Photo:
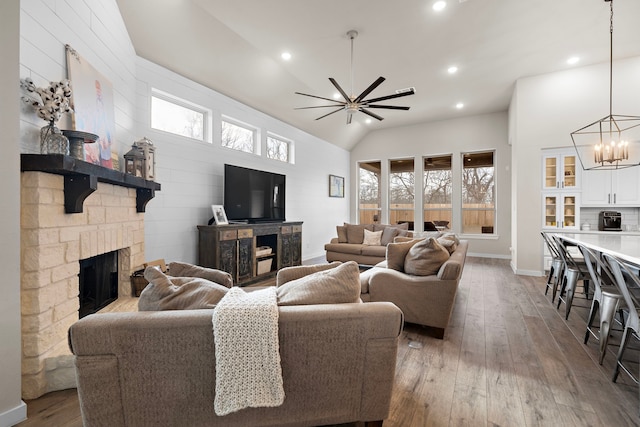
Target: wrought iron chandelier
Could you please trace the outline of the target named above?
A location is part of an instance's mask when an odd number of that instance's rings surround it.
[[[609,115],[597,121],[571,133],[572,141],[584,170],[606,170],[626,168],[640,165],[640,116],[613,115],[613,103],[612,99],[613,79],[613,0],[603,0],[610,3],[610,53],[609,76]],[[580,140],[587,143],[581,145]],[[596,137],[600,138],[594,143]]]

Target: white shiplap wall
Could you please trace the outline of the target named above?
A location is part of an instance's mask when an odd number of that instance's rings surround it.
[[[223,165],[227,163],[286,175],[286,219],[303,221],[303,260],[323,255],[323,246],[335,233],[335,226],[348,219],[348,195],[339,199],[328,197],[328,175],[333,174],[348,177],[349,157],[348,152],[159,66],[143,59],[138,59],[138,116],[143,134],[152,139],[157,149],[156,166],[157,179],[163,188],[147,206],[146,225],[147,259],[162,258],[195,262],[197,258],[197,225],[206,223],[212,215],[211,205],[223,203]],[[150,128],[149,99],[152,89],[171,94],[211,110],[213,118],[213,142],[201,142],[155,130]],[[222,148],[220,141],[220,123],[222,115],[233,118],[258,128],[263,153],[267,131],[293,141],[295,163],[291,164],[267,159],[262,156]],[[182,245],[175,245],[175,241],[183,241]]]
[[[64,44],[69,44],[86,60],[112,82],[114,92],[116,129],[115,147],[123,164],[122,155],[129,150],[132,142],[144,136],[149,137],[157,147],[157,180],[163,187],[148,204],[145,217],[145,251],[147,260],[163,258],[169,261],[197,262],[197,225],[206,223],[211,215],[210,204],[222,204],[223,164],[228,163],[285,174],[287,178],[286,219],[303,221],[303,260],[323,255],[323,246],[335,233],[335,226],[349,219],[349,153],[345,151],[159,66],[137,57],[115,0],[57,0],[53,1],[23,0],[21,4],[21,78],[31,76],[38,87],[67,77]],[[152,87],[212,109],[214,121],[212,144],[192,141],[188,139],[151,130],[149,126],[149,98]],[[263,145],[268,131],[295,141],[295,165],[269,161],[261,157],[224,149],[220,146],[219,129],[222,114],[259,127]],[[46,124],[26,104],[21,107],[20,144],[22,153],[38,153],[39,129]],[[345,198],[328,198],[328,174],[347,177]],[[71,128],[70,118],[64,118],[59,124],[60,128]]]

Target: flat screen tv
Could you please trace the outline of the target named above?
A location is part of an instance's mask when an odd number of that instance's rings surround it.
[[[252,223],[267,222],[285,222],[285,187],[286,179],[284,175],[225,164],[224,169],[224,208],[229,221],[239,221]]]

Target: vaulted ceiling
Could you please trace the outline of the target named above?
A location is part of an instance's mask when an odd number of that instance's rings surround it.
[[[605,62],[609,60],[609,3],[603,0],[449,0],[441,12],[433,11],[434,0],[332,0],[312,1],[290,0],[116,0],[138,55],[338,146],[349,150],[371,130],[506,110],[517,78]],[[353,92],[357,95],[381,75],[387,79],[369,97],[377,97],[391,94],[400,89],[415,87],[416,94],[384,103],[411,106],[410,111],[376,110],[385,120],[365,123],[366,116],[358,112],[350,125],[346,125],[346,113],[342,111],[320,120],[314,120],[332,109],[297,110],[293,108],[327,104],[323,101],[293,94],[297,91],[332,98],[336,90],[327,78],[334,77],[346,91],[350,92],[350,41],[346,34],[351,29],[359,31],[354,43]],[[640,55],[640,0],[616,0],[614,7],[614,59]],[[569,65],[566,60],[574,55],[580,58],[577,64]],[[285,50],[293,56],[288,62],[280,57]],[[452,75],[447,71],[450,66],[458,66],[458,71]]]

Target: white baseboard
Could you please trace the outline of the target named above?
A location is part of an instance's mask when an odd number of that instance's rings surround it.
[[[511,259],[510,255],[491,254],[483,253],[476,253],[470,252],[466,254],[468,255],[466,256],[473,257],[487,258],[506,259]]]
[[[0,427],[9,427],[14,426],[19,423],[27,419],[27,408],[26,404],[22,401],[20,401],[20,405],[14,408],[8,410],[0,414]]]

